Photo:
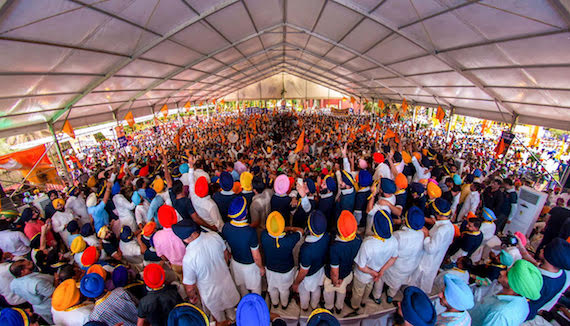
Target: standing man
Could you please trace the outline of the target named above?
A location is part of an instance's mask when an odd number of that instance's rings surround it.
[[[277,308],[280,302],[283,310],[288,307],[289,301],[290,288],[294,280],[296,270],[294,264],[293,249],[304,233],[301,228],[285,227],[285,222],[283,217],[279,212],[275,211],[270,213],[266,220],[266,228],[261,235],[261,241],[265,256],[266,262],[266,274],[268,286],[268,290],[273,307]]]
[[[424,254],[417,269],[411,276],[410,283],[417,286],[427,293],[431,292],[434,280],[441,264],[449,247],[453,241],[455,230],[453,225],[449,219],[451,212],[450,203],[444,199],[438,198],[433,203],[436,216],[436,221],[432,229],[428,231],[424,226],[423,230],[425,237],[423,244]]]
[[[231,203],[228,210],[228,216],[232,219],[224,225],[222,229],[222,236],[227,242],[231,250],[232,257],[230,266],[237,286],[242,297],[251,292],[261,295],[261,277],[265,275],[265,268],[262,262],[256,230],[248,225],[247,218],[247,199],[243,196],[237,196]]]
[[[224,223],[229,222],[228,211],[230,205],[234,198],[237,196],[232,190],[234,182],[232,175],[228,171],[223,171],[220,175],[219,182],[221,189],[221,191],[214,193],[212,197],[218,208],[222,219]]]
[[[316,210],[311,213],[308,219],[308,225],[309,233],[300,249],[299,260],[299,264],[300,268],[292,287],[294,291],[299,293],[301,309],[308,314],[309,302],[313,310],[317,307],[320,300],[321,292],[321,287],[324,281],[324,267],[330,236],[326,231],[327,227],[326,222],[326,218],[321,211]]]
[[[512,179],[506,178],[503,182],[503,186],[505,190],[503,194],[504,198],[497,220],[497,232],[501,232],[505,226],[507,222],[511,221],[517,209],[518,197],[516,190],[513,183]]]
[[[351,303],[351,308],[355,310],[365,306],[362,302],[372,293],[373,287],[375,294],[374,299],[375,303],[380,304],[381,300],[380,296],[382,291],[383,282],[381,279],[385,272],[393,263],[395,259],[390,259],[397,256],[398,244],[396,239],[392,237],[392,232],[393,228],[390,213],[384,210],[378,210],[374,216],[373,224],[371,229],[372,235],[365,238],[354,260],[355,264]]]
[[[338,234],[329,249],[329,264],[325,265],[325,273],[324,290],[323,294],[325,302],[325,308],[332,311],[334,305],[336,314],[340,314],[344,306],[344,300],[346,296],[346,288],[352,281],[353,277],[352,268],[354,260],[362,243],[362,239],[357,233],[357,222],[354,216],[348,211],[342,211],[339,217],[337,224]]]
[[[177,215],[175,210],[172,206],[164,205],[158,209],[158,220],[163,228],[155,233],[152,238],[157,257],[161,257],[162,261],[168,261],[172,269],[181,281],[182,279],[182,265],[186,250],[184,242],[172,231],[172,226],[177,223]]]
[[[230,273],[227,265],[230,255],[223,240],[217,233],[211,232],[204,233],[190,220],[183,220],[173,226],[174,233],[187,244],[186,251],[183,261],[183,283],[189,299],[192,304],[198,303],[198,290],[205,307],[209,310],[216,320],[220,322],[229,319],[235,319],[234,307],[238,304],[240,297]]]

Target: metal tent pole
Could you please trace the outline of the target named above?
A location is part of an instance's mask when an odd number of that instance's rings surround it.
[[[54,139],[54,143],[55,143],[58,156],[59,160],[63,167],[64,173],[66,180],[70,185],[72,184],[72,180],[67,169],[67,166],[64,160],[64,159],[58,139],[52,122],[48,122],[48,127]]]

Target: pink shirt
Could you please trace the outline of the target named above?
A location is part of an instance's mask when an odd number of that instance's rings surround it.
[[[154,248],[155,246],[156,253],[159,257],[163,255],[169,260],[171,264],[181,266],[185,253],[186,248],[184,242],[173,232],[171,228],[165,228],[161,230],[156,232],[153,238]]]

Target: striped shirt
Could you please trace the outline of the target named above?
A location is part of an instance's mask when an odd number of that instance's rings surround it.
[[[95,302],[95,305],[89,317],[89,321],[98,321],[107,323],[109,325],[114,325],[122,322],[124,326],[136,326],[137,322],[137,308],[131,297],[124,289],[119,287],[109,292]]]

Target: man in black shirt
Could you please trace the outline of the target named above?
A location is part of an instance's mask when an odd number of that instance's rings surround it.
[[[502,184],[502,180],[496,177],[491,183],[485,190],[482,195],[482,200],[483,206],[488,208],[492,210],[497,217],[501,213],[501,209],[504,200],[504,196],[500,189]]]
[[[178,304],[183,302],[183,300],[177,291],[176,287],[172,285],[164,285],[165,275],[163,268],[158,264],[149,264],[144,268],[143,277],[145,284],[149,290],[146,296],[141,299],[139,303],[137,312],[139,325],[148,323],[152,326],[167,326],[168,316],[171,310]]]

